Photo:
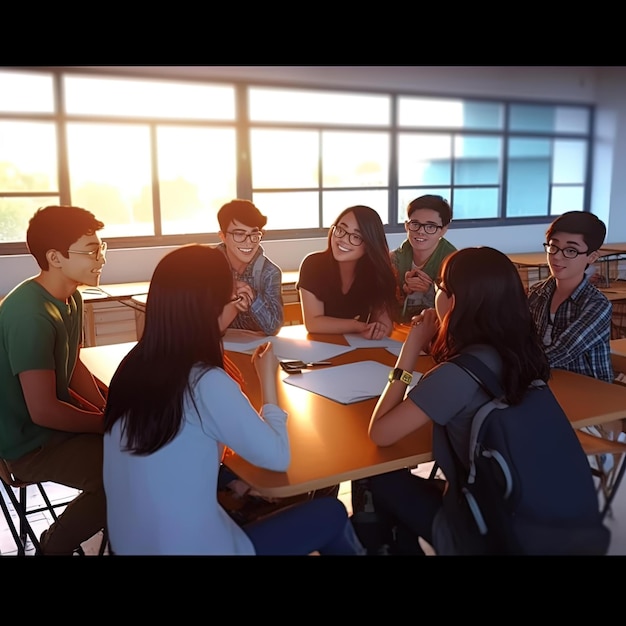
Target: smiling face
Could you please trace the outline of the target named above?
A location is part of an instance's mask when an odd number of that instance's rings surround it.
[[[407,233],[407,238],[414,251],[423,254],[430,254],[436,247],[441,237],[443,237],[447,231],[447,226],[440,228],[433,234],[427,234],[422,226],[416,231],[409,230],[409,224],[405,223],[405,229]],[[432,224],[436,226],[442,226],[442,220],[440,215],[436,210],[425,208],[418,208],[411,213],[408,220],[414,222],[418,222],[421,224]]]
[[[232,220],[225,232],[220,230],[219,234],[220,238],[224,243],[226,247],[226,253],[232,267],[241,275],[246,265],[252,260],[260,245],[260,238],[262,231],[256,227],[250,227],[237,220]],[[257,242],[253,243],[248,235],[260,237]],[[242,242],[235,241],[235,238],[240,239],[245,238]]]
[[[355,262],[366,254],[365,241],[361,238],[361,234],[356,217],[353,212],[347,212],[340,220],[333,231],[331,239],[331,247],[333,256],[337,262],[345,262],[350,261]],[[360,245],[354,245],[353,241],[358,236],[361,242]],[[342,237],[337,236],[344,230],[345,232]]]
[[[560,250],[554,254],[547,254],[547,261],[552,275],[559,281],[575,280],[580,281],[588,264],[594,263],[598,256],[598,251],[587,254],[588,247],[582,234],[569,233],[556,231],[547,242],[561,249],[573,248],[580,253],[575,258],[566,258]]]

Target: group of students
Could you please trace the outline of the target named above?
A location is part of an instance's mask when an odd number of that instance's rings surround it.
[[[67,206],[42,207],[30,220],[26,241],[41,270],[14,288],[0,306],[0,455],[17,478],[33,482],[54,481],[82,491],[41,537],[41,554],[71,554],[78,545],[106,526],[113,554],[366,554],[343,504],[333,496],[297,503],[251,523],[239,523],[219,505],[217,487],[241,483],[220,463],[225,445],[259,467],[285,472],[291,458],[284,411],[277,405],[277,362],[270,341],[258,347],[251,358],[261,384],[262,408],[258,412],[248,400],[242,375],[224,353],[222,339],[229,326],[275,336],[283,322],[280,268],[267,258],[261,245],[266,218],[251,201],[238,199],[224,205],[218,214],[221,243],[215,247],[193,244],[171,251],[158,263],[150,283],[143,335],[119,366],[107,390],[101,387],[80,360],[83,310],[78,285],[98,286],[107,248],[97,234],[105,225],[86,209]],[[585,271],[597,259],[607,231],[594,214],[571,211],[560,216],[548,227],[545,245],[551,276],[526,290],[514,265],[502,251],[482,246],[457,250],[445,237],[453,213],[449,203],[440,196],[428,195],[414,199],[407,207],[406,240],[396,250],[389,250],[382,220],[375,210],[362,204],[345,209],[330,226],[327,249],[307,255],[300,265],[298,282],[304,323],[310,333],[358,333],[371,340],[388,336],[398,321],[410,325],[390,380],[370,416],[369,437],[379,446],[391,445],[431,420],[445,426],[461,460],[468,464],[469,427],[476,408],[485,401],[484,392],[446,362],[458,352],[472,352],[498,375],[510,403],[519,402],[532,379],[548,380],[551,366],[613,381],[609,345],[612,304],[590,282]],[[412,539],[411,553],[420,553],[418,536],[430,542],[432,521],[442,501],[442,481],[420,478],[407,469],[372,477],[369,482],[376,511],[387,520],[390,533],[400,530]],[[407,395],[404,372],[411,372],[421,350],[431,354],[436,364]]]

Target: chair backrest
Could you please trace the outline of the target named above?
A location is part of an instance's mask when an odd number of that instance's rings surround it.
[[[283,304],[284,312],[284,324],[303,323],[302,311],[300,302],[292,302]]]

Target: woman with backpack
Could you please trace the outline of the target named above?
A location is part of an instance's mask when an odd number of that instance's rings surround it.
[[[529,311],[527,296],[517,270],[505,254],[490,247],[473,247],[455,251],[444,260],[436,285],[435,306],[414,317],[390,379],[373,412],[369,427],[370,438],[379,446],[391,445],[429,422],[433,422],[433,448],[435,461],[447,435],[461,466],[469,469],[469,444],[471,423],[476,411],[490,398],[477,382],[459,367],[449,362],[456,354],[469,353],[479,358],[498,378],[509,404],[519,404],[533,379],[547,381],[550,375],[549,365]],[[443,503],[445,480],[415,476],[408,468],[372,477],[370,487],[377,516],[385,520],[382,544],[393,544],[396,537],[396,552],[422,554],[418,536],[433,544],[433,522]],[[418,356],[422,350],[430,353],[436,364],[410,392],[406,393]],[[450,467],[441,467],[444,473],[455,471]]]

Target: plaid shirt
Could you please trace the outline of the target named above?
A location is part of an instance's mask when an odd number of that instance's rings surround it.
[[[551,368],[565,369],[600,379],[609,382],[613,382],[614,377],[610,352],[610,339],[612,311],[612,303],[584,277],[581,282],[568,299],[563,302],[556,311],[552,328],[550,345],[543,345]],[[545,337],[550,317],[550,304],[556,289],[556,280],[552,277],[531,286],[529,290],[529,302],[530,310],[540,337]]]

